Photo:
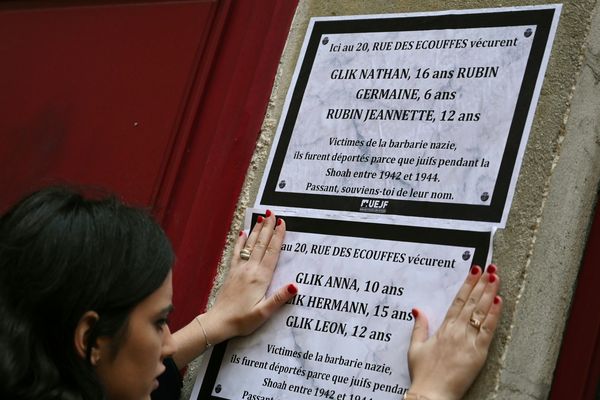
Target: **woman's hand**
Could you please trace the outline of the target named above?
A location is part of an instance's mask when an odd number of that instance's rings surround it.
[[[293,284],[285,285],[266,299],[265,294],[270,284],[279,256],[285,233],[285,223],[282,219],[278,219],[268,210],[264,218],[260,215],[250,235],[246,238],[242,232],[234,248],[234,252],[227,278],[218,294],[213,307],[206,313],[220,321],[220,336],[214,328],[211,332],[215,341],[221,341],[231,337],[250,334],[265,322],[271,315],[296,294],[298,288]],[[249,260],[242,259],[240,253],[245,248],[250,249],[251,253]]]
[[[180,369],[204,351],[209,344],[214,345],[235,336],[251,334],[298,292],[295,284],[289,284],[279,289],[269,297],[265,296],[273,275],[279,256],[285,233],[285,221],[278,219],[268,210],[264,217],[260,216],[248,238],[243,231],[235,244],[233,256],[228,274],[211,309],[174,334],[178,349],[173,358]],[[250,249],[251,254],[248,260],[241,259],[240,252],[245,248]]]
[[[495,265],[490,265],[484,274],[479,266],[474,266],[450,307],[442,324],[436,333],[428,338],[428,322],[426,316],[414,309],[415,323],[408,355],[409,369],[412,381],[409,394],[417,394],[431,400],[449,400],[460,399],[471,385],[485,362],[490,344],[499,319],[503,301],[497,294],[499,287],[499,282]]]

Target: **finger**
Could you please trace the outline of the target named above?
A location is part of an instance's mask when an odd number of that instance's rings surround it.
[[[412,314],[415,319],[411,337],[410,347],[417,343],[421,343],[426,341],[428,337],[428,322],[427,317],[418,310],[415,307],[412,311]]]
[[[298,290],[297,286],[292,283],[282,287],[270,296],[262,301],[257,307],[261,315],[265,320],[274,314],[277,310],[291,299],[297,294]]]
[[[483,322],[487,315],[499,289],[499,277],[494,273],[497,269],[491,265],[490,265],[486,271],[487,275],[487,282],[485,286],[484,290],[478,302],[475,306],[472,312],[471,317],[479,321]],[[485,277],[481,279],[485,281]]]
[[[259,215],[257,218],[256,222],[247,239],[244,247],[246,247],[252,250],[257,240],[259,234],[262,228],[264,220],[263,216]]]
[[[490,344],[497,326],[501,313],[503,304],[502,297],[495,295],[490,308],[487,315],[482,324],[481,328],[480,333],[477,337],[476,342],[477,345],[487,349]]]
[[[467,301],[472,290],[478,281],[480,277],[481,273],[481,269],[478,265],[474,265],[471,269],[465,281],[459,290],[447,312],[445,319],[447,321],[453,320],[457,318],[460,314]]]
[[[261,264],[270,269],[274,270],[279,258],[286,230],[286,225],[284,220],[277,217],[275,229],[268,246],[266,250]]]
[[[478,305],[488,283],[493,283],[497,278],[495,274],[490,274],[486,273],[482,274],[480,278],[469,295],[469,296],[460,314],[457,319],[461,321],[468,322],[471,318],[477,306]],[[479,317],[483,318],[484,315]]]
[[[235,242],[235,246],[233,246],[233,261],[238,261],[242,259],[240,256],[240,252],[244,247],[247,241],[246,232],[242,231],[240,231],[240,235]]]
[[[250,259],[257,262],[261,262],[268,246],[274,233],[275,221],[275,216],[271,211],[267,210],[265,217],[262,223],[262,226],[253,247],[252,252]]]

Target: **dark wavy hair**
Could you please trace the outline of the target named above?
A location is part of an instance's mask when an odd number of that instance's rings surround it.
[[[0,217],[0,399],[102,399],[105,395],[90,363],[90,354],[83,358],[77,354],[74,344],[74,333],[79,320],[86,311],[95,310],[100,317],[91,330],[87,338],[89,350],[98,337],[113,337],[117,344],[126,335],[128,316],[135,306],[161,286],[170,270],[174,259],[170,244],[163,231],[147,212],[125,205],[114,197],[87,198],[77,191],[69,188],[55,187],[38,191],[25,198]]]

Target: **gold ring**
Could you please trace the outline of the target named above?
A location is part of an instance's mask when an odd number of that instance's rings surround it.
[[[250,258],[251,254],[251,248],[247,247],[244,247],[240,252],[240,258],[247,261]]]
[[[477,319],[472,316],[471,317],[469,321],[470,325],[474,327],[475,329],[480,330],[481,326],[481,321]]]

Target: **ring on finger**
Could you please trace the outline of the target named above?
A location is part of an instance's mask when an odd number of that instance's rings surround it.
[[[469,321],[469,324],[477,330],[479,331],[481,327],[481,321],[478,319],[473,316],[475,315],[471,315],[471,317]]]
[[[252,250],[250,247],[244,247],[240,252],[240,258],[243,260],[249,260],[250,256],[251,256]]]

